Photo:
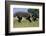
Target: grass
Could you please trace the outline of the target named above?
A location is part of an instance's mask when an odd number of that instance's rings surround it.
[[[14,25],[13,23],[14,28],[25,27],[38,27],[39,25],[39,21],[33,21],[32,19],[32,22],[29,22],[29,21],[25,19],[23,20],[19,23],[17,19],[12,20],[14,21]]]

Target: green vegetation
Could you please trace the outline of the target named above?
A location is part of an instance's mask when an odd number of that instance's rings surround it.
[[[31,12],[33,16],[38,17],[39,17],[39,9],[28,9],[28,11],[30,14]]]
[[[25,19],[20,22],[19,23],[17,19],[12,20],[14,21],[14,25],[13,23],[14,28],[25,27],[38,27],[39,25],[39,21],[33,21],[32,19],[32,22],[29,22],[29,21]]]

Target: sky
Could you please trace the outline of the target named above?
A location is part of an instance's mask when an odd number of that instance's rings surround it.
[[[21,12],[28,12],[28,9],[26,8],[13,8],[13,14],[20,11]]]

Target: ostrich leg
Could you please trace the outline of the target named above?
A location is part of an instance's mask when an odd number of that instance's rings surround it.
[[[30,23],[31,21],[30,16],[27,18],[26,18]]]
[[[21,22],[22,18],[23,17],[19,17],[18,15],[18,22]]]

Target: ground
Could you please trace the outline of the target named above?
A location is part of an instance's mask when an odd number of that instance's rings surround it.
[[[18,22],[18,19],[15,19],[13,20],[14,24],[13,23],[14,28],[25,27],[38,27],[39,25],[39,21],[33,21],[32,19],[32,22],[30,22],[24,18],[24,20],[23,18],[21,22]]]

